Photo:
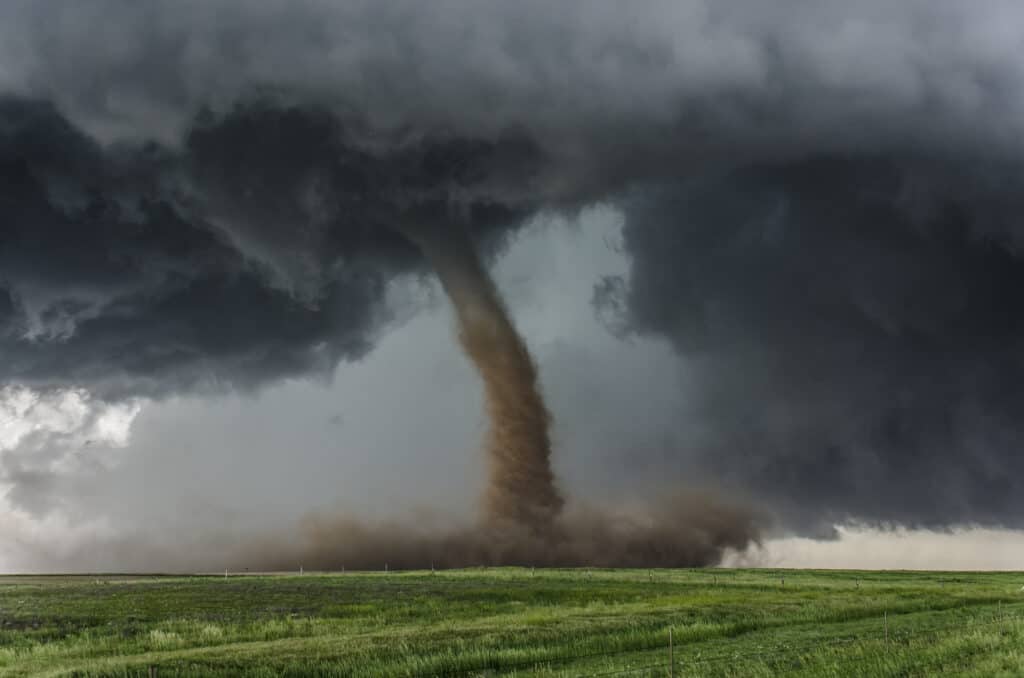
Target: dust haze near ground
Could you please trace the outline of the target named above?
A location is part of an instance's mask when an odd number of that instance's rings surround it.
[[[541,531],[509,522],[484,522],[453,528],[453,521],[424,518],[377,522],[330,514],[312,514],[291,529],[273,532],[255,530],[249,533],[137,534],[91,539],[69,549],[43,544],[22,543],[21,549],[37,571],[164,571],[168,572],[229,571],[353,570],[416,569],[511,565],[550,567],[573,566],[616,567],[692,567],[718,564],[726,554],[746,549],[758,540],[760,518],[747,508],[729,504],[705,494],[694,493],[667,498],[645,508],[616,511],[575,506]]]

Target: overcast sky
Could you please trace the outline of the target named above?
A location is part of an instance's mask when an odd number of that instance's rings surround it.
[[[444,219],[471,232],[536,360],[553,420],[554,468],[571,501],[615,506],[696,487],[750,506],[765,517],[765,562],[834,566],[1005,567],[1023,551],[1024,263],[1024,173],[1024,11],[1017,2],[741,2],[561,3],[391,2],[13,2],[0,6],[0,397],[0,568],[45,568],[90,540],[142,534],[287,528],[313,510],[368,516],[465,515],[475,508],[486,472],[479,448],[486,426],[479,379],[454,340],[452,311],[430,267],[398,225]],[[946,545],[974,554],[954,559]]]

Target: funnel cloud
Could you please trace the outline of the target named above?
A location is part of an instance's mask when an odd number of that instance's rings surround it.
[[[445,234],[420,230],[415,235],[436,270],[455,309],[460,342],[483,379],[490,428],[484,445],[490,466],[488,486],[483,500],[485,520],[497,524],[507,523],[541,533],[547,532],[562,508],[564,502],[556,486],[550,463],[549,413],[540,391],[534,361],[512,322],[496,287],[480,263],[467,236],[456,228]]]

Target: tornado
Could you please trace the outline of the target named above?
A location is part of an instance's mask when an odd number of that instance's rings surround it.
[[[468,233],[460,226],[445,228],[419,228],[409,233],[433,266],[454,308],[459,342],[482,378],[489,426],[484,444],[488,467],[488,482],[482,500],[483,522],[499,527],[513,526],[541,534],[548,532],[563,508],[564,501],[555,481],[551,466],[550,415],[539,387],[537,369],[525,342],[514,326],[498,289],[481,262]]]

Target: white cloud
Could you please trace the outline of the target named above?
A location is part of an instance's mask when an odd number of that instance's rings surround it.
[[[86,390],[78,389],[65,389],[48,392],[39,392],[21,386],[8,386],[0,389],[0,452],[17,449],[33,437],[39,438],[34,444],[41,446],[59,436],[66,445],[83,445],[89,443],[100,443],[120,447],[126,446],[133,420],[141,408],[139,401],[110,404],[92,399]]]

